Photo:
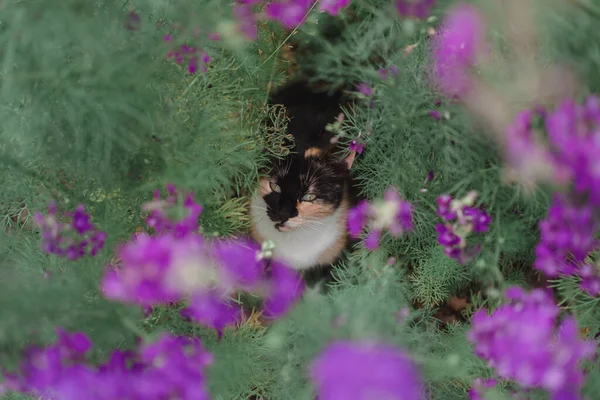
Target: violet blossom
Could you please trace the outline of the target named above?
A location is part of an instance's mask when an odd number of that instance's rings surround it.
[[[59,329],[57,343],[43,348],[33,347],[28,350],[17,372],[5,374],[4,387],[9,391],[46,398],[65,400],[89,399],[94,400],[130,399],[135,400],[158,400],[175,397],[182,400],[209,400],[204,369],[214,361],[212,355],[205,350],[198,338],[178,337],[164,333],[154,342],[144,343],[135,351],[122,352],[116,349],[107,361],[96,366],[87,361],[87,356],[93,344],[85,334],[78,332],[70,334]]]
[[[373,94],[373,89],[366,83],[363,82],[357,85],[357,91],[366,97],[371,97]]]
[[[592,205],[586,204],[577,206],[568,201],[564,196],[556,194],[547,215],[546,219],[540,222],[540,241],[535,249],[536,257],[534,267],[547,275],[554,278],[563,275],[579,275],[582,279],[581,287],[591,295],[596,297],[600,292],[600,274],[596,267],[587,261],[588,255],[599,247],[599,243],[595,236],[599,226],[594,217]]]
[[[565,318],[557,325],[557,321],[560,311],[547,290],[536,289],[528,293],[518,287],[510,287],[504,294],[510,302],[501,306],[490,315],[484,310],[477,311],[472,319],[472,327],[468,335],[469,340],[474,342],[476,355],[488,362],[500,378],[513,380],[525,388],[541,388],[551,393],[555,399],[564,398],[577,398],[580,389],[584,382],[584,376],[579,364],[586,359],[590,359],[595,355],[596,347],[593,342],[581,340],[575,320],[569,316]]]
[[[319,400],[335,400],[383,398],[391,400],[417,400],[422,398],[422,385],[419,372],[413,362],[404,351],[389,345],[369,342],[335,341],[326,347],[313,362],[310,367],[310,375],[316,389]]]
[[[301,24],[315,0],[279,0],[281,1],[272,2],[266,5],[266,14],[269,19],[278,21],[287,29],[292,29]]]
[[[365,246],[370,250],[376,249],[379,245],[380,238],[383,230],[387,230],[393,237],[399,237],[413,229],[412,216],[412,205],[401,198],[399,193],[391,187],[385,192],[383,200],[376,201],[371,204],[365,201],[361,201],[357,206],[349,210],[347,220],[347,224],[350,235],[355,238],[359,237],[362,231],[367,227],[371,230],[365,239]]]
[[[98,230],[95,225],[92,224],[90,215],[85,212],[85,208],[83,204],[78,205],[74,212],[63,212],[61,217],[57,216],[58,209],[56,203],[52,202],[48,205],[48,212],[45,216],[37,211],[34,215],[34,221],[42,230],[41,236],[42,240],[41,249],[47,253],[69,258],[71,260],[76,260],[83,257],[87,254],[94,256],[104,247],[106,237],[106,233]]]
[[[466,240],[471,233],[480,233],[487,232],[492,219],[484,210],[475,208],[472,206],[477,196],[477,192],[471,192],[462,199],[454,199],[449,195],[445,194],[439,197],[436,201],[438,205],[437,211],[437,215],[441,217],[447,222],[436,225],[436,230],[438,234],[438,241],[444,248],[444,254],[462,264],[472,260],[480,251],[480,246],[469,246]]]
[[[156,234],[139,233],[117,250],[118,263],[107,267],[101,286],[104,296],[113,300],[140,305],[145,308],[189,299],[189,305],[181,312],[184,316],[194,321],[216,329],[220,336],[225,327],[234,324],[240,317],[239,309],[230,301],[239,292],[251,292],[263,297],[265,312],[274,318],[283,316],[299,298],[304,288],[303,283],[299,275],[284,264],[279,264],[269,270],[269,260],[261,256],[261,246],[247,239],[208,240],[198,233],[199,225],[198,218],[203,208],[194,201],[192,195],[187,195],[183,203],[187,215],[177,221],[170,216],[177,203],[178,194],[173,185],[168,185],[169,196],[163,200],[157,190],[152,201],[143,205],[143,209],[150,213],[146,222]]]
[[[356,140],[352,140],[349,145],[349,150],[352,151],[356,151],[356,153],[360,154],[363,152],[364,148],[364,143],[359,142]]]
[[[600,98],[591,96],[586,99],[584,104],[580,105],[571,100],[565,100],[552,112],[545,113],[545,126],[547,131],[555,166],[560,171],[565,171],[573,183],[573,190],[577,193],[588,196],[590,204],[594,206],[600,206],[600,176],[598,172],[598,154],[600,150],[600,143],[597,138],[600,127]]]
[[[211,60],[211,58],[206,52],[200,51],[198,48],[184,44],[172,50],[167,55],[167,59],[173,58],[177,64],[187,63],[188,72],[192,75],[196,73],[199,68],[202,73],[207,72],[208,64]],[[170,42],[172,39],[172,35],[167,34],[162,38],[166,42]]]
[[[469,69],[475,65],[480,55],[485,50],[484,33],[484,22],[479,10],[466,3],[460,3],[449,10],[437,35],[433,40],[433,80],[438,89],[449,97],[462,96],[470,90],[470,82]]]
[[[336,16],[340,13],[341,9],[342,9],[348,6],[351,0],[319,0],[319,11],[325,11],[331,15]]]
[[[413,17],[421,19],[427,18],[436,2],[436,0],[396,0],[396,7],[399,13],[404,16],[409,17]]]
[[[250,40],[256,40],[258,36],[258,32],[257,27],[255,14],[253,12],[252,8],[252,4],[247,4],[236,2],[233,7],[234,16],[238,23],[238,26],[241,32]]]

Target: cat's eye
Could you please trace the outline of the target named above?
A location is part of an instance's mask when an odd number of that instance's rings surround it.
[[[315,200],[317,196],[315,194],[311,193],[305,193],[301,199],[301,201],[303,201],[310,202]]]
[[[272,191],[277,193],[281,193],[281,189],[276,183],[272,182],[270,182],[270,187]]]

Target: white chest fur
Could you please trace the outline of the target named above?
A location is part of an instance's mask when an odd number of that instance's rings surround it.
[[[323,255],[336,246],[340,239],[345,233],[342,228],[345,221],[345,207],[340,207],[331,215],[320,220],[318,224],[307,226],[301,226],[289,232],[281,232],[274,228],[274,222],[270,220],[266,212],[267,206],[262,197],[258,195],[251,200],[251,215],[256,233],[266,240],[270,240],[275,244],[274,255],[275,259],[285,262],[291,267],[297,270],[307,269],[320,263]],[[344,221],[340,222],[343,217]]]

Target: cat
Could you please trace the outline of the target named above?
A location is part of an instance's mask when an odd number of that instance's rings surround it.
[[[355,151],[344,157],[340,155],[338,146],[332,144],[333,134],[326,131],[326,125],[335,121],[340,112],[345,97],[340,92],[330,93],[317,91],[304,81],[296,81],[282,88],[271,99],[271,104],[284,105],[289,120],[286,131],[294,138],[292,151],[288,156],[274,160],[259,180],[259,188],[250,203],[251,235],[259,244],[269,239],[274,243],[273,258],[283,262],[306,275],[318,269],[326,269],[338,260],[349,243],[346,225],[348,209],[356,203],[350,171],[356,155]]]

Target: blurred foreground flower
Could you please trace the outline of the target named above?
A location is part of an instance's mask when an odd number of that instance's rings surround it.
[[[422,387],[419,374],[412,360],[402,351],[392,346],[375,343],[343,341],[336,341],[328,346],[313,362],[310,368],[311,378],[315,385],[319,400],[343,400],[352,399],[361,400],[378,399],[401,400],[417,400],[422,398]]]
[[[468,246],[466,239],[472,232],[477,233],[487,232],[492,218],[484,211],[473,207],[477,194],[474,190],[462,199],[454,199],[449,195],[442,195],[437,200],[438,205],[437,214],[444,219],[447,223],[435,225],[438,233],[438,241],[444,248],[444,254],[462,264],[469,261],[478,254],[480,250],[479,246]]]
[[[545,110],[540,108],[520,111],[506,131],[506,157],[510,167],[525,175],[529,180],[548,182],[557,185],[563,185],[572,181],[572,189],[576,193],[588,196],[590,203],[596,206],[600,206],[600,177],[597,173],[600,161],[597,156],[600,146],[596,139],[596,134],[600,126],[600,98],[590,95],[582,105],[568,99],[559,104],[554,111]]]
[[[90,222],[90,216],[86,213],[83,205],[79,205],[74,212],[67,212],[63,213],[62,218],[57,217],[57,205],[53,202],[48,205],[48,214],[35,213],[34,218],[35,224],[42,228],[42,250],[48,253],[75,260],[85,256],[88,251],[91,256],[96,255],[104,246],[106,236],[105,232],[98,231],[96,227]],[[66,221],[62,222],[61,219]]]
[[[404,16],[409,17],[413,17],[421,19],[427,18],[436,2],[436,0],[396,0],[396,7],[399,13]]]
[[[548,276],[554,278],[564,275],[579,275],[582,279],[581,287],[591,295],[596,297],[600,292],[600,275],[595,265],[588,261],[588,256],[599,247],[599,242],[596,238],[599,226],[594,218],[593,207],[586,205],[576,206],[569,203],[565,196],[556,194],[547,215],[546,219],[540,222],[540,241],[536,248],[536,259],[533,266]]]
[[[330,14],[330,15],[337,16],[343,8],[347,7],[350,3],[350,0],[319,0],[319,11],[324,11]]]
[[[292,29],[301,24],[309,10],[314,0],[287,0],[283,1],[280,1],[269,3],[266,8],[266,14],[270,19],[278,21],[287,29]]]
[[[370,204],[363,200],[355,207],[349,210],[347,220],[349,235],[355,238],[359,237],[365,227],[369,227],[370,231],[365,240],[365,245],[370,251],[375,249],[379,246],[380,236],[385,228],[393,237],[398,237],[413,229],[412,216],[412,205],[408,202],[402,199],[397,191],[393,188],[389,188],[384,195],[383,200],[377,201]]]
[[[470,68],[476,65],[479,57],[486,49],[484,38],[484,21],[478,10],[469,4],[460,3],[449,10],[437,35],[433,40],[432,78],[435,85],[438,89],[449,97],[462,96],[470,90]]]
[[[102,283],[102,291],[107,298],[127,303],[139,304],[146,308],[157,305],[189,299],[189,306],[182,311],[183,315],[199,323],[216,329],[219,335],[225,327],[233,324],[240,318],[240,310],[232,300],[240,291],[256,293],[264,298],[265,316],[276,318],[284,315],[300,297],[305,286],[300,276],[285,265],[273,262],[261,256],[261,247],[251,241],[244,239],[208,241],[198,233],[198,218],[202,207],[195,202],[191,195],[185,196],[184,207],[189,214],[180,220],[173,220],[169,215],[177,201],[177,194],[174,187],[169,186],[169,198],[161,201],[159,192],[155,192],[153,201],[144,205],[144,209],[151,212],[146,223],[158,233],[153,236],[144,233],[138,234],[118,250],[119,264],[107,267]]]
[[[596,351],[595,342],[581,341],[575,320],[570,316],[565,318],[557,325],[557,320],[560,310],[554,303],[550,294],[540,288],[527,293],[519,287],[511,287],[504,293],[510,302],[498,308],[489,316],[485,310],[477,311],[472,319],[472,327],[467,337],[475,344],[475,352],[477,356],[487,361],[501,378],[513,380],[525,388],[541,388],[551,393],[554,399],[577,399],[580,389],[584,382],[584,376],[579,365],[581,361],[592,358]]]
[[[117,399],[146,400],[160,400],[168,398],[175,398],[183,400],[209,400],[204,369],[213,362],[212,355],[205,350],[198,338],[178,337],[163,333],[154,343],[145,343],[135,352],[122,352],[116,349],[107,362],[97,366],[91,365],[86,359],[86,355],[93,345],[86,335],[78,332],[71,334],[59,329],[57,342],[53,345],[43,348],[29,348],[18,372],[6,374],[3,386],[9,391],[55,400],[110,400]]]

